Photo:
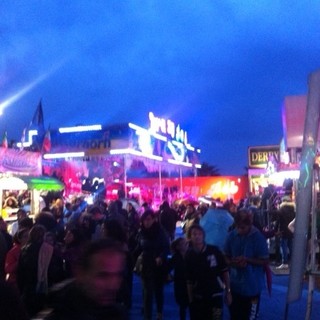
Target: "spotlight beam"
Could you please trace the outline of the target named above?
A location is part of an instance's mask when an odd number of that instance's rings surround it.
[[[0,104],[0,115],[2,115],[5,108],[6,108],[21,98],[39,84],[51,75],[65,63],[65,61],[63,61],[57,64],[57,65],[47,72],[46,72],[38,77],[30,83],[23,87],[23,88]]]

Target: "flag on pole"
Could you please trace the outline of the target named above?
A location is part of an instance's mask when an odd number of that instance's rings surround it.
[[[21,140],[21,145],[20,150],[23,150],[24,149],[24,145],[26,132],[26,128],[24,128],[22,133]]]
[[[38,131],[38,136],[42,138],[45,132],[44,125],[44,119],[42,105],[42,100],[40,99],[39,103],[36,109],[32,119],[29,126],[29,129],[34,129]]]
[[[48,127],[48,131],[47,129],[43,142],[42,147],[42,152],[50,152],[51,148],[51,137],[50,130]]]
[[[30,148],[31,150],[41,152],[42,145],[44,138],[45,134],[44,119],[42,105],[42,100],[40,99],[32,119],[30,122],[28,129],[27,127],[28,132],[31,130],[35,130],[37,131],[37,135],[33,136]]]
[[[2,147],[4,148],[8,148],[8,144],[7,131],[5,131],[3,136],[2,143]]]

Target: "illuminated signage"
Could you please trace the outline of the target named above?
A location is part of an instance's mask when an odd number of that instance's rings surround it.
[[[105,156],[117,154],[128,154],[165,162],[189,167],[200,166],[198,156],[200,150],[193,147],[188,143],[187,137],[187,133],[172,121],[157,117],[151,112],[149,113],[150,127],[144,128],[132,123],[116,125],[105,127],[98,125],[80,126],[60,128],[57,130],[50,130],[52,148],[49,153],[44,155],[44,159],[74,158],[94,156]],[[31,146],[32,140],[33,136],[29,139]]]
[[[58,153],[56,154],[71,152],[81,152],[85,151],[87,155],[98,155],[107,153],[110,149],[111,145],[110,133],[109,130],[101,130],[96,127],[96,130],[93,130],[93,126],[89,127],[81,127],[59,128],[59,130],[51,130],[51,139],[52,147],[50,153]]]
[[[280,147],[278,146],[263,146],[259,147],[249,147],[248,149],[249,167],[252,168],[267,168],[268,162],[272,157],[278,164],[280,159]]]
[[[157,117],[151,112],[149,112],[150,128],[151,131],[169,136],[173,139],[180,142],[185,143],[183,144],[188,145],[187,133],[185,130],[181,129],[180,125],[176,125],[173,121],[166,119]]]
[[[208,194],[209,194],[213,197],[218,197],[221,195],[235,195],[239,190],[239,188],[234,181],[219,181],[217,182],[212,184],[210,187]]]
[[[59,128],[59,132],[62,133],[80,132],[92,131],[101,130],[102,130],[102,126],[100,125],[90,125],[86,126],[79,126],[71,127]]]
[[[36,130],[29,130],[28,133],[28,141],[23,142],[19,142],[17,143],[17,147],[21,148],[24,147],[30,147],[32,143],[33,139],[33,136],[37,136],[38,135],[38,131]]]
[[[41,154],[37,152],[31,152],[23,150],[10,149],[4,148],[0,148],[0,172],[9,172],[29,174],[37,175],[41,175]]]
[[[68,152],[64,153],[58,153],[44,154],[43,157],[45,159],[51,159],[68,158],[83,157],[85,156],[85,152]]]

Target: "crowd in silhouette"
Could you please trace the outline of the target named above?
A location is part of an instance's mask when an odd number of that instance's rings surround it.
[[[9,225],[0,217],[0,249],[1,303],[1,319],[31,319],[36,316],[48,319],[126,319],[130,317],[134,273],[141,278],[142,289],[141,318],[148,320],[154,317],[158,320],[164,319],[164,287],[166,283],[173,282],[175,297],[181,320],[189,319],[221,319],[228,316],[232,319],[257,319],[259,312],[260,294],[264,287],[269,259],[269,251],[266,238],[277,236],[281,239],[282,268],[289,268],[292,234],[287,228],[289,222],[294,219],[294,205],[285,199],[268,222],[265,217],[260,198],[251,196],[236,205],[231,199],[222,204],[218,199],[208,204],[187,201],[181,204],[170,204],[165,200],[156,211],[147,202],[137,209],[130,200],[124,209],[121,199],[109,202],[98,201],[92,205],[87,204],[84,197],[76,197],[68,204],[58,195],[31,218],[30,213],[18,207],[17,220]],[[96,262],[101,252],[108,252],[103,257],[113,257],[110,261]],[[178,222],[182,225],[183,236],[176,237],[176,227]],[[229,315],[223,315],[224,303],[228,305]],[[106,270],[96,271],[102,264]]]

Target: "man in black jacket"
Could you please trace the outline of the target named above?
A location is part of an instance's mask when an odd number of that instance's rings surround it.
[[[75,277],[75,281],[68,285],[57,295],[58,299],[52,304],[53,312],[45,319],[50,320],[65,320],[69,319],[86,320],[112,320],[123,320],[127,319],[127,315],[124,309],[117,304],[116,300],[123,278],[123,274],[125,266],[125,253],[121,245],[113,241],[105,239],[102,239],[90,244],[84,252]]]
[[[162,226],[166,231],[171,241],[173,240],[175,235],[176,225],[178,218],[177,213],[174,209],[170,207],[169,203],[166,201],[164,201],[160,208],[159,221]]]

